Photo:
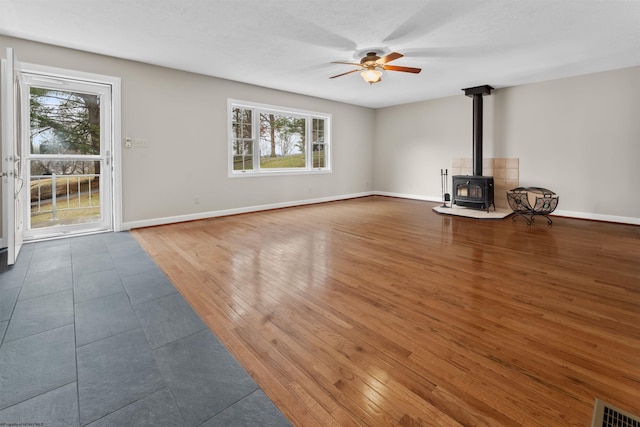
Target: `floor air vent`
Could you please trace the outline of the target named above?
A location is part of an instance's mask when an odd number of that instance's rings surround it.
[[[594,409],[592,423],[591,427],[640,427],[640,417],[632,415],[609,404],[598,399],[596,399]]]

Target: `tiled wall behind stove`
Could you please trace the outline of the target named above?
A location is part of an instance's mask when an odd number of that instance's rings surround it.
[[[509,208],[506,198],[506,192],[514,188],[519,187],[519,158],[483,158],[483,176],[494,176],[494,195],[495,203],[497,208]],[[472,158],[454,158],[452,164],[451,175],[473,175],[473,162]]]

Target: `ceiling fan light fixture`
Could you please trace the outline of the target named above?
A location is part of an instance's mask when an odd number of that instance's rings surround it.
[[[358,72],[365,81],[371,85],[380,82],[383,71],[388,71],[412,73],[416,74],[421,72],[420,68],[402,66],[388,65],[388,63],[405,56],[396,52],[392,52],[382,57],[375,52],[369,51],[366,56],[361,59],[359,63],[347,62],[333,62],[331,63],[349,65],[358,67],[358,68],[330,77],[332,79]]]
[[[381,81],[382,72],[380,70],[374,69],[366,69],[360,73],[366,83],[373,84]]]

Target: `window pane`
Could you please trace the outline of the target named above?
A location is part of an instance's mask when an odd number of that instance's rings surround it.
[[[245,156],[239,155],[241,156],[234,156],[234,162],[233,169],[236,170],[252,170],[253,168],[253,156],[249,155],[243,155]]]
[[[253,154],[253,145],[252,141],[246,141],[238,140],[234,142],[234,155],[242,155],[249,154],[249,155]]]
[[[313,122],[312,133],[313,145],[312,168],[327,168],[327,163],[326,161],[327,157],[327,153],[325,143],[325,119],[315,118],[314,117]]]
[[[96,222],[101,220],[100,201],[100,161],[66,161],[44,160],[32,160],[30,163],[31,167],[30,194],[30,210],[31,228],[49,227],[53,225],[74,224]]]
[[[313,144],[313,163],[312,168],[322,168],[326,167],[326,152],[324,144]]]
[[[242,132],[240,137],[243,138],[252,138],[252,124],[250,123],[246,124],[246,123],[242,125]]]
[[[306,118],[264,112],[260,114],[260,168],[280,169],[285,168],[302,168],[306,167],[305,149],[306,143],[305,138]]]
[[[253,140],[247,141],[234,141],[234,161],[233,170],[249,170],[253,169]]]
[[[31,117],[30,130],[30,153],[35,154],[77,154],[100,155],[100,96],[73,92],[69,91],[30,87],[30,113]]]
[[[324,142],[324,126],[325,122],[324,119],[313,118],[313,123],[312,136],[313,142]]]
[[[233,132],[233,138],[252,138],[252,110],[248,109],[240,108],[233,108],[232,126]]]

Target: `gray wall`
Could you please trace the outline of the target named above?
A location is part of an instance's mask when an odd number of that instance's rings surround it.
[[[0,36],[0,48],[13,47],[21,61],[119,77],[122,81],[122,137],[142,138],[150,140],[150,149],[122,149],[122,202],[124,227],[164,222],[233,211],[368,194],[372,192],[440,201],[440,168],[451,168],[452,158],[471,157],[471,99],[462,95],[375,110],[124,60]],[[560,195],[559,213],[579,217],[640,223],[640,201],[634,196],[640,177],[640,119],[640,67],[613,71],[500,89],[484,99],[484,157],[516,157],[520,159],[520,185],[549,187]],[[229,98],[316,111],[332,114],[333,174],[241,178],[227,178],[227,102]],[[200,196],[200,204],[193,204],[194,195]]]
[[[640,225],[640,200],[635,196],[640,177],[640,67],[624,69],[499,89],[484,98],[484,157],[511,157],[520,159],[520,185],[546,187],[556,192],[561,199],[556,213],[578,217],[636,223]],[[418,196],[426,199],[441,200],[440,168],[451,168],[452,158],[471,157],[472,145],[472,100],[464,95],[457,96],[376,110],[375,190],[389,194]]]
[[[311,200],[331,199],[363,194],[373,191],[373,154],[371,150],[375,112],[369,109],[160,67],[0,36],[0,47],[3,57],[6,47],[13,47],[20,62],[78,70],[121,78],[122,96],[122,137],[149,139],[150,148],[122,149],[122,188],[123,222],[125,227],[157,223],[243,209],[249,210],[256,206],[284,205]],[[332,114],[332,173],[287,176],[228,178],[227,102],[229,98]],[[200,203],[194,204],[194,195],[199,195]]]

